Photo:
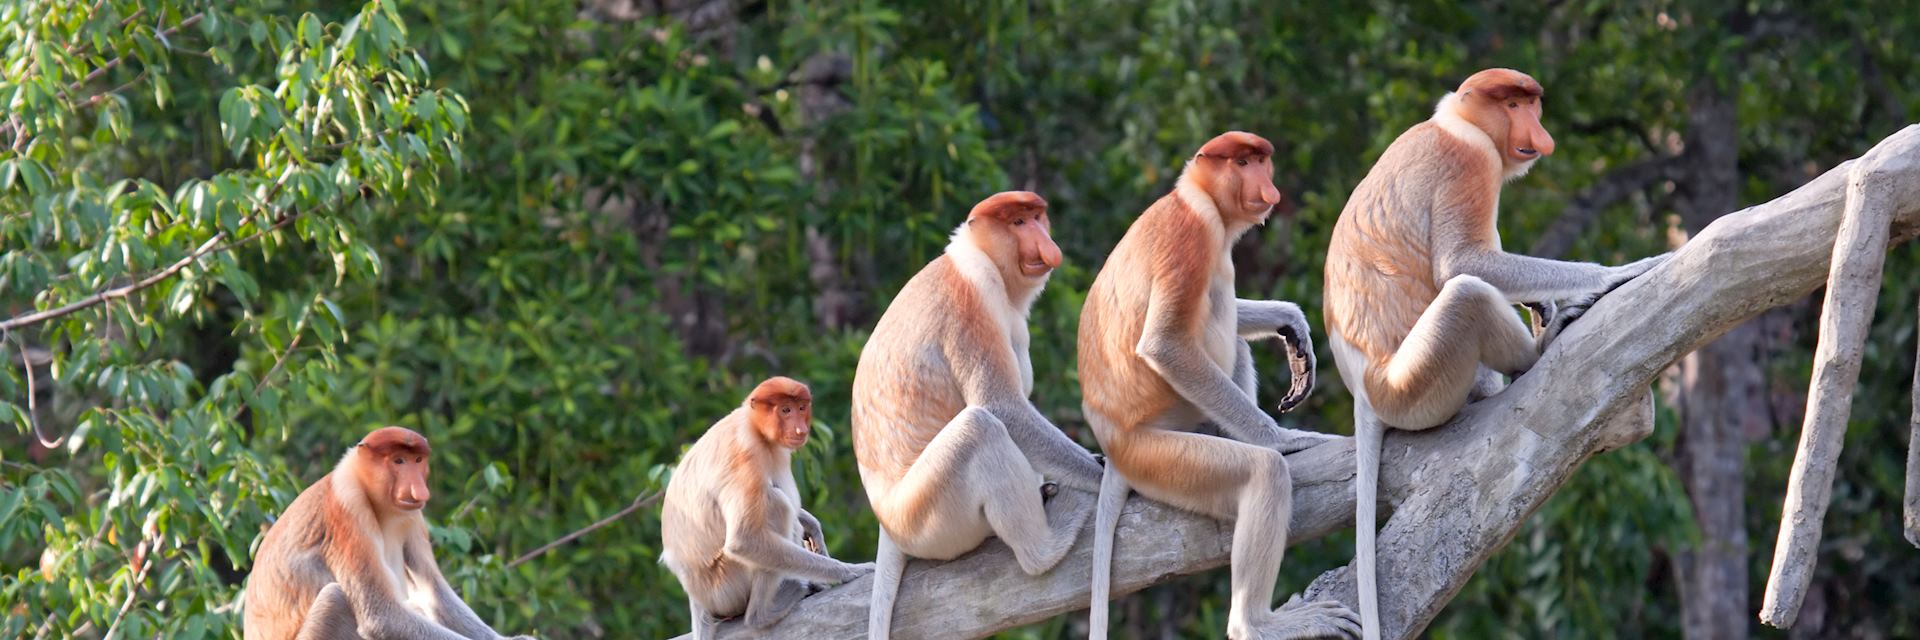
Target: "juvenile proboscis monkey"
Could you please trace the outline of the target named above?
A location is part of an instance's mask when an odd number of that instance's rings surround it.
[[[975,548],[989,536],[998,536],[1011,548],[1023,570],[1034,576],[1048,571],[1065,556],[1087,516],[1048,516],[1045,498],[1061,484],[1091,492],[1097,491],[1101,467],[1089,452],[1064,435],[1032,405],[1033,372],[1029,355],[1028,310],[1062,255],[1051,238],[1046,201],[1030,192],[1001,192],[979,203],[953,235],[945,252],[914,276],[890,304],[863,350],[853,385],[852,437],[862,481],[881,526],[868,637],[889,637],[893,604],[908,556],[946,561]]]
[[[688,596],[696,639],[713,638],[718,619],[744,615],[747,626],[761,630],[783,619],[801,599],[826,583],[843,583],[873,570],[871,564],[850,564],[828,557],[819,521],[800,506],[798,489],[791,468],[791,454],[805,444],[810,435],[812,398],[809,387],[790,378],[772,377],[759,384],[740,407],[709,428],[684,456],[669,481],[662,508],[663,563],[677,576]]]
[[[424,436],[402,427],[387,427],[372,432],[348,451],[332,472],[302,491],[266,534],[247,582],[243,634],[249,640],[421,639],[440,640],[494,640],[502,637],[486,624],[452,590],[433,557],[423,510],[430,494],[427,484],[430,448]]]
[[[1357,515],[1356,567],[1365,636],[1370,640],[1380,637],[1375,565],[1375,517],[1379,464],[1384,427],[1422,431],[1454,417],[1470,397],[1498,390],[1498,374],[1517,375],[1529,369],[1555,335],[1598,297],[1661,263],[1663,255],[1620,266],[1548,260],[1503,252],[1495,221],[1502,182],[1524,175],[1536,160],[1554,152],[1554,141],[1541,124],[1543,89],[1532,77],[1509,69],[1489,69],[1475,74],[1440,101],[1432,118],[1409,129],[1390,145],[1349,199],[1333,232],[1325,269],[1325,316],[1338,371],[1356,401]],[[1511,304],[1538,305],[1548,313],[1539,339],[1521,321]]]
[[[1234,523],[1231,557],[1231,596],[1227,636],[1239,640],[1358,634],[1357,616],[1336,602],[1289,603],[1278,611],[1270,609],[1288,533],[1293,487],[1284,455],[1337,437],[1282,428],[1255,404],[1255,376],[1249,340],[1280,337],[1288,352],[1293,374],[1290,391],[1279,407],[1285,412],[1300,403],[1312,387],[1314,359],[1306,317],[1294,303],[1236,299],[1230,247],[1253,226],[1263,225],[1280,196],[1272,181],[1272,144],[1255,134],[1230,131],[1211,140],[1188,162],[1175,187],[1136,220],[1108,258],[1087,295],[1079,326],[1079,366],[1085,414],[1108,459],[1096,514],[1091,636],[1105,638],[1114,532],[1127,494],[1133,489],[1157,501]]]

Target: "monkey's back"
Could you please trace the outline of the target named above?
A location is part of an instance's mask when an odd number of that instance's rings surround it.
[[[940,430],[966,407],[946,349],[957,333],[967,330],[966,322],[983,317],[977,290],[957,269],[951,257],[942,255],[920,271],[902,288],[880,319],[861,354],[853,383],[851,429],[857,464],[870,497],[876,499],[903,475]]]
[[[1112,454],[1116,441],[1112,430],[1127,431],[1163,415],[1176,406],[1179,395],[1136,351],[1144,332],[1156,274],[1176,269],[1176,263],[1200,260],[1212,262],[1216,257],[1205,241],[1211,232],[1180,202],[1176,191],[1163,197],[1137,218],[1109,255],[1085,297],[1078,333],[1078,370],[1083,392],[1083,408],[1096,419],[1089,421],[1102,448]]]
[[[324,513],[332,499],[332,472],[303,490],[269,529],[256,556],[247,581],[243,632],[246,640],[279,640],[293,638],[302,626],[313,601],[327,584],[337,581],[325,561],[326,530]]]
[[[721,617],[743,613],[750,588],[748,569],[722,554],[727,534],[720,496],[765,491],[751,472],[760,466],[734,459],[742,454],[732,440],[739,437],[739,427],[746,422],[745,409],[736,409],[701,436],[680,461],[668,485],[662,502],[661,529],[663,552],[661,560],[680,579],[686,592],[706,610]]]
[[[1430,120],[1410,128],[1391,144],[1351,195],[1334,228],[1324,269],[1324,313],[1327,329],[1358,349],[1369,362],[1379,364],[1392,356],[1439,291],[1430,246],[1436,196],[1448,186],[1449,175],[1460,170],[1433,159],[1455,153],[1460,143]]]

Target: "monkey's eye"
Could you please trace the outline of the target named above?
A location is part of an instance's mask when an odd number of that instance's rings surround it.
[[[400,465],[406,463],[405,459],[397,456],[394,460],[394,465]]]
[[[1248,160],[1243,157],[1235,159],[1235,164],[1239,166],[1245,166],[1248,164]]]
[[[1026,217],[1018,217],[1013,222],[1014,226],[1023,226],[1026,222]]]
[[[780,412],[784,415],[792,413],[792,407],[782,407]]]
[[[1507,106],[1510,108],[1517,108],[1517,103],[1513,102],[1509,102]]]

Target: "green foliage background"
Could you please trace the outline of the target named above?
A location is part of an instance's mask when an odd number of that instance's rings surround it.
[[[800,454],[805,495],[840,557],[870,558],[874,528],[846,441],[847,391],[865,333],[898,286],[941,247],[970,204],[997,190],[1027,187],[1048,197],[1067,261],[1033,311],[1036,402],[1085,445],[1071,351],[1081,293],[1132,217],[1167,189],[1193,147],[1223,129],[1250,129],[1277,142],[1285,213],[1237,247],[1241,294],[1318,305],[1322,254],[1341,204],[1381,150],[1463,77],[1487,65],[1523,68],[1543,82],[1560,151],[1502,197],[1502,230],[1509,248],[1524,249],[1606,171],[1672,151],[1687,126],[1689,88],[1712,82],[1737,103],[1743,205],[1771,200],[1920,116],[1912,6],[1874,1],[1811,8],[1783,2],[1354,3],[1337,7],[1244,1],[734,2],[722,30],[602,6],[525,0],[324,2],[157,0],[29,0],[0,7],[0,318],[60,307],[185,263],[157,284],[3,336],[0,413],[21,435],[0,440],[0,636],[239,637],[237,594],[265,523],[368,429],[400,423],[435,441],[435,538],[455,587],[500,630],[561,638],[671,636],[688,628],[680,588],[658,563],[657,509],[644,509],[575,543],[509,568],[512,558],[615,512],[661,486],[680,450],[770,373],[802,378],[816,390],[818,435]],[[1677,425],[1664,411],[1654,438],[1593,460],[1461,593],[1430,631],[1437,637],[1676,637],[1679,602],[1668,556],[1695,543],[1686,497],[1669,464]],[[1897,531],[1907,390],[1915,349],[1916,253],[1903,246],[1891,256],[1820,568],[1834,636],[1919,634],[1920,564]],[[1808,369],[1813,303],[1790,312],[1796,346],[1773,358],[1768,383],[1789,408],[1748,451],[1753,593],[1764,578]],[[1614,263],[1664,250],[1675,225],[1668,184],[1605,210],[1566,256]],[[1130,597],[1117,616],[1133,633],[1208,636],[1223,625],[1225,578],[1210,573]],[[1328,367],[1319,392],[1286,423],[1349,433],[1350,403]],[[1348,560],[1352,538],[1340,535],[1290,552],[1282,592]],[[1077,637],[1083,616],[1067,615],[1009,636]],[[31,444],[33,426],[69,438],[50,452]],[[833,322],[815,301],[845,293]]]

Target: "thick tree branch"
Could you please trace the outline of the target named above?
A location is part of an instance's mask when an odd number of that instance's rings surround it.
[[[1761,312],[1800,299],[1824,283],[1844,200],[1848,162],[1778,200],[1722,217],[1687,243],[1666,264],[1604,298],[1562,335],[1535,368],[1498,395],[1468,407],[1448,425],[1425,432],[1390,432],[1383,449],[1382,499],[1398,505],[1380,536],[1379,568],[1385,638],[1411,638],[1429,623],[1481,565],[1593,454],[1632,443],[1650,433],[1648,385],[1670,363]],[[1049,574],[1027,577],[997,539],[950,563],[911,562],[901,585],[893,632],[900,637],[976,637],[1087,607],[1091,546],[1085,531],[1071,555]],[[1115,595],[1129,593],[1174,576],[1224,567],[1228,558],[1230,527],[1134,496],[1124,510],[1116,546]],[[1340,441],[1288,456],[1296,487],[1290,545],[1350,526],[1353,512],[1351,441]],[[790,616],[758,637],[863,638],[871,578],[866,577],[805,599]],[[1308,598],[1333,598],[1357,607],[1352,573],[1345,566],[1322,576],[1306,589]],[[1920,196],[1896,202],[1890,242],[1895,245],[1920,235]],[[1920,125],[1882,141],[1882,153],[1920,159]],[[1055,509],[1092,509],[1092,495],[1067,490]],[[722,625],[722,637],[754,637],[736,620]]]

